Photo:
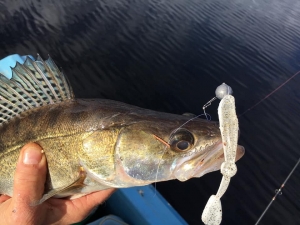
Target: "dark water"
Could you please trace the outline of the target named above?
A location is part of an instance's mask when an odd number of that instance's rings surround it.
[[[300,51],[300,2],[296,0],[270,0],[266,1],[234,0],[179,0],[173,1],[153,0],[143,1],[107,0],[31,1],[27,0],[17,1],[0,1],[0,58],[16,53],[21,54],[40,54],[45,57],[50,54],[68,76],[77,97],[94,98],[108,98],[151,109],[180,114],[185,112],[202,113],[202,107],[214,94],[215,88],[224,81],[233,88],[238,114],[242,113],[269,93],[300,69],[299,61]],[[300,76],[298,76],[258,106],[239,118],[241,134],[240,142],[246,149],[246,154],[238,164],[238,172],[222,200],[223,210],[223,224],[254,224],[292,168],[300,156],[300,95],[299,90]],[[197,179],[193,179],[183,183],[174,181],[157,184],[157,188],[184,218],[190,224],[201,224],[201,213],[210,195],[216,193],[221,177],[219,171]],[[284,188],[283,193],[274,203],[260,224],[300,224],[300,166],[292,176]],[[217,120],[217,102],[206,110]]]

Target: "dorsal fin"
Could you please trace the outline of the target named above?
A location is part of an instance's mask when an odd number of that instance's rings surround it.
[[[68,99],[73,99],[74,97],[73,91],[66,78],[50,57],[45,61],[38,55],[36,62],[29,57],[28,56],[23,64],[17,62],[15,67],[12,70],[12,78],[8,79],[4,75],[0,74],[0,124],[8,121],[12,118],[27,110],[45,105],[58,103]]]

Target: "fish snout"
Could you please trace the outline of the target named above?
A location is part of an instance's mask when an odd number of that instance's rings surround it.
[[[239,145],[237,146],[236,157],[235,161],[237,161],[243,157],[245,153],[245,148],[242,146]]]

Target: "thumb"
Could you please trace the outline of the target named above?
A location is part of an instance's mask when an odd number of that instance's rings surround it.
[[[37,212],[38,206],[33,206],[34,203],[41,199],[43,194],[47,168],[46,163],[46,159],[40,146],[34,143],[30,143],[26,145],[21,149],[20,157],[18,161],[14,178],[13,199],[12,204],[13,208],[12,212],[15,214],[15,223],[20,219],[24,223],[26,221],[33,224]]]

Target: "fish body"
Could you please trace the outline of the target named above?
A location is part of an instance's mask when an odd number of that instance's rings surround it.
[[[35,62],[28,57],[24,64],[17,64],[13,70],[13,78],[9,80],[3,76],[0,77],[0,113],[1,117],[0,132],[0,194],[13,195],[13,176],[20,150],[28,142],[38,143],[43,149],[47,159],[48,171],[45,193],[40,202],[44,201],[51,197],[64,197],[68,196],[77,197],[96,191],[112,187],[119,188],[144,185],[156,182],[174,179],[184,181],[193,177],[199,177],[205,174],[219,169],[224,157],[220,132],[217,123],[200,119],[194,119],[186,124],[189,117],[153,111],[110,100],[94,99],[75,99],[69,83],[50,58],[44,62],[39,56]],[[244,154],[244,148],[238,145],[236,161]]]

